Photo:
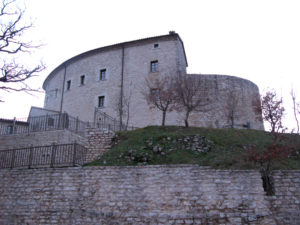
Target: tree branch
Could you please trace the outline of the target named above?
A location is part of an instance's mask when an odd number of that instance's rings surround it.
[[[24,14],[24,10],[18,9],[16,4],[16,0],[6,1],[8,0],[2,0],[2,3],[0,7],[0,57],[5,60],[0,64],[0,85],[1,83],[0,90],[9,92],[14,91],[18,92],[23,91],[27,92],[38,91],[31,88],[25,83],[29,78],[33,77],[38,76],[41,71],[45,69],[45,65],[41,62],[41,63],[32,68],[27,67],[21,64],[17,63],[13,59],[9,61],[12,57],[7,55],[12,55],[18,57],[20,52],[25,52],[29,53],[31,48],[37,48],[40,46],[34,46],[31,42],[27,42],[22,39],[24,33],[32,27],[32,24],[24,24],[23,21]]]

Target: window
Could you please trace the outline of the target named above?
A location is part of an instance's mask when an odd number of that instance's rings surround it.
[[[48,117],[48,126],[49,126],[53,127],[54,125],[54,119],[50,117],[49,119]]]
[[[102,69],[101,71],[100,69],[100,79],[98,80],[103,80],[101,81],[106,80],[106,69]]]
[[[6,134],[12,134],[13,132],[13,127],[14,126],[10,125],[8,126],[7,127]]]
[[[104,107],[104,104],[105,96],[99,96],[98,99],[98,107]]]
[[[80,85],[84,85],[85,83],[85,75],[82,75],[80,78]]]
[[[154,45],[154,49],[155,49],[159,48],[159,44],[157,43],[155,44]]]
[[[155,98],[156,102],[159,98],[159,90],[157,89],[151,89],[151,93],[152,99],[153,101]]]
[[[155,61],[151,61],[151,71],[152,73],[157,72],[158,72],[158,62],[156,59]]]
[[[71,80],[68,80],[67,83],[67,90],[70,90],[71,86]]]

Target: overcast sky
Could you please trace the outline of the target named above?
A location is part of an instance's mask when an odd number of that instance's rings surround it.
[[[27,33],[27,38],[44,43],[43,47],[30,55],[30,63],[41,58],[48,67],[39,77],[31,79],[31,84],[36,87],[41,87],[44,80],[53,69],[67,59],[88,50],[112,44],[154,36],[167,34],[171,30],[176,31],[181,37],[184,43],[189,66],[188,73],[204,73],[232,75],[248,79],[257,84],[262,92],[267,88],[273,88],[286,100],[286,108],[290,109],[290,98],[289,94],[291,87],[299,90],[300,72],[300,2],[296,0],[247,0],[187,0],[183,1],[171,0],[153,0],[149,1],[135,0],[80,0],[18,0],[26,4],[26,18],[31,18],[35,27]],[[0,103],[0,118],[27,117],[31,105],[43,107],[44,93],[29,96],[23,93],[5,95],[5,103]],[[287,115],[287,125],[292,128],[292,120]],[[300,102],[300,89],[298,94]]]

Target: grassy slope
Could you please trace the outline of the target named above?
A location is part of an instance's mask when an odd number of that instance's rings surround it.
[[[246,169],[255,168],[258,166],[244,160],[245,150],[248,146],[255,146],[256,149],[264,150],[264,147],[272,142],[272,138],[268,132],[252,130],[220,129],[204,128],[188,128],[171,126],[165,127],[152,126],[128,132],[122,132],[118,134],[120,142],[98,160],[86,165],[116,165],[120,166],[129,165],[144,165],[167,164],[198,164],[204,166],[210,166],[216,168]],[[178,140],[184,140],[184,136],[200,135],[213,143],[209,143],[210,149],[207,153],[200,153],[186,149],[181,148]],[[295,156],[288,159],[282,164],[277,163],[275,166],[276,169],[300,169],[300,156]],[[284,135],[287,137],[285,141],[290,142],[300,142],[299,136],[291,135]],[[153,151],[153,146],[162,147],[160,152]],[[177,149],[173,147],[177,145]]]

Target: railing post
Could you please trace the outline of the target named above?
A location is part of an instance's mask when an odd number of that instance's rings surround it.
[[[58,116],[58,120],[57,129],[60,129],[61,123],[61,113],[59,113]]]
[[[104,115],[103,120],[104,118],[103,123],[103,127],[106,127],[106,113],[104,111]]]
[[[39,126],[37,130],[35,131],[44,131],[43,128],[43,123],[42,118],[43,120],[42,116],[37,117],[39,118],[39,123],[38,124]]]
[[[73,166],[75,166],[76,162],[76,156],[77,144],[78,143],[74,142],[73,147]]]
[[[50,167],[53,168],[55,163],[56,151],[56,149],[57,147],[55,143],[53,143],[52,148],[51,156],[51,160]]]
[[[116,131],[116,119],[114,119],[114,130],[112,131]]]
[[[94,127],[96,127],[96,120],[97,108],[95,106],[94,115]]]
[[[59,113],[59,120],[58,129],[59,129],[63,130],[65,127],[65,113]]]
[[[48,125],[48,113],[45,117],[45,119],[44,123],[43,123],[45,128],[44,129],[45,131],[48,130],[49,126]]]
[[[31,122],[31,118],[30,116],[27,120],[28,124],[28,128],[27,126],[28,135],[30,132]]]
[[[62,118],[63,122],[63,125],[62,129],[64,130],[66,127],[66,118],[65,113],[61,114],[64,116],[62,116],[63,120]]]
[[[78,127],[79,119],[77,115],[76,120],[76,126],[75,131],[78,132]]]
[[[30,169],[32,164],[33,156],[33,146],[32,144],[29,150],[29,163],[28,168]]]
[[[16,117],[14,117],[13,121],[12,134],[15,134],[15,129],[16,121]]]
[[[11,170],[14,166],[15,158],[15,151],[17,150],[13,150],[12,154],[11,165]]]
[[[55,115],[55,117],[57,120],[57,124],[54,124],[57,126],[55,127],[58,131],[59,130],[60,124],[60,114],[62,113],[57,114],[59,115]]]

